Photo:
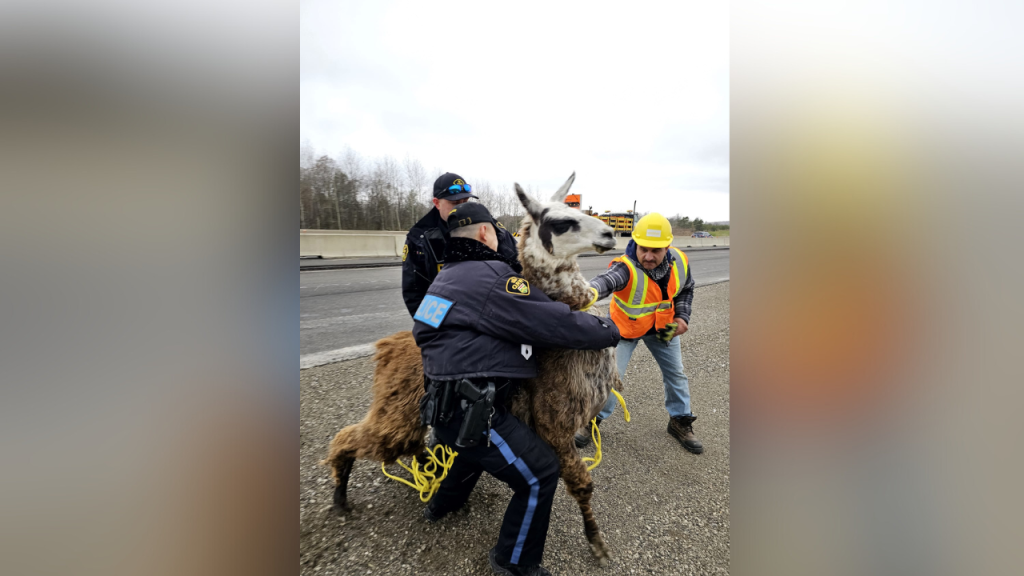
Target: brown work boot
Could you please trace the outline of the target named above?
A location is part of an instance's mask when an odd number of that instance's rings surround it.
[[[692,423],[696,420],[696,416],[677,416],[671,418],[667,429],[668,433],[678,440],[686,450],[695,454],[699,454],[703,452],[703,447],[701,442],[695,437],[692,427]]]

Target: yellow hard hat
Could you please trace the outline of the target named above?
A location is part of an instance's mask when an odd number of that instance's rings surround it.
[[[634,228],[632,235],[633,240],[639,245],[648,248],[663,248],[669,246],[673,239],[672,228],[667,218],[657,213],[650,213],[639,220]]]

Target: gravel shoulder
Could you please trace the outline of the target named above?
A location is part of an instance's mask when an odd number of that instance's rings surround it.
[[[697,420],[693,427],[706,448],[702,455],[690,455],[666,431],[668,421],[660,372],[645,345],[638,346],[627,369],[624,394],[632,419],[625,423],[620,409],[601,426],[604,462],[592,472],[596,486],[592,506],[614,556],[609,567],[602,569],[590,552],[577,505],[562,487],[556,494],[543,564],[555,575],[618,574],[728,574],[729,565],[729,282],[695,288],[693,324],[680,340]],[[335,432],[362,419],[369,407],[373,365],[370,357],[303,370],[300,374],[300,567],[303,575],[350,574],[491,574],[486,555],[494,543],[511,491],[485,473],[465,509],[431,526],[420,516],[423,506],[414,490],[384,477],[377,462],[356,461],[350,479],[349,500],[354,510],[342,518],[328,512],[333,490],[329,469],[318,464]],[[593,445],[581,451],[583,456],[593,456]],[[408,475],[395,465],[388,472]]]

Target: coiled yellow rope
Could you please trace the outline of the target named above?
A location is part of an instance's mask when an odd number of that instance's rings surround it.
[[[597,426],[596,417],[592,421],[592,436],[596,449],[595,457],[585,457],[581,459],[584,462],[590,462],[594,463],[587,467],[588,471],[592,470],[598,466],[602,459],[602,454],[599,427]]]
[[[421,469],[416,457],[412,457],[411,468],[400,460],[396,460],[400,466],[412,474],[413,478],[412,482],[397,476],[389,474],[382,462],[382,471],[387,477],[411,487],[419,492],[421,502],[428,502],[438,489],[441,483],[447,475],[458,453],[446,446],[438,444],[431,450],[427,450],[428,460]],[[442,470],[439,478],[436,474],[439,468]]]
[[[592,439],[596,448],[595,456],[593,458],[585,457],[581,459],[584,462],[593,462],[586,470],[590,471],[597,467],[601,462],[602,458],[601,439],[599,428],[595,417],[592,421]],[[630,415],[623,397],[614,388],[610,391],[615,394],[622,407],[626,422],[630,422]]]

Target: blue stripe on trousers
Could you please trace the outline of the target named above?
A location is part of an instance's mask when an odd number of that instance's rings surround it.
[[[492,429],[490,433],[495,444],[508,463],[514,465],[530,486],[530,494],[527,508],[519,534],[510,560],[510,564],[517,564],[520,557],[533,516],[538,502],[539,488],[539,482],[529,468],[522,459],[515,456],[511,449],[496,431]]]

